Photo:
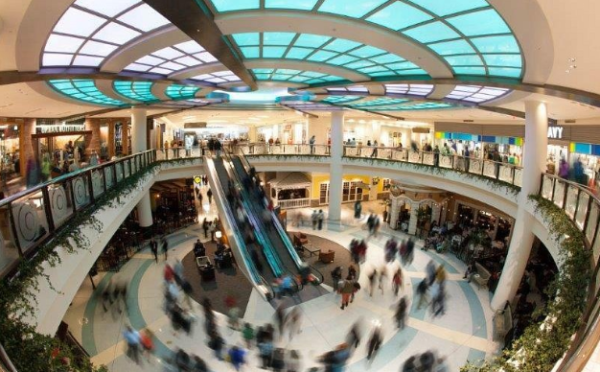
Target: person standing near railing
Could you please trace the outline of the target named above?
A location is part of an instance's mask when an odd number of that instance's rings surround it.
[[[440,150],[438,146],[439,145],[436,145],[434,151],[433,149],[434,157],[434,165],[435,167],[439,167]]]
[[[465,146],[464,155],[464,171],[467,172],[469,171],[469,165],[470,155],[470,151],[468,146]]]
[[[313,155],[315,151],[314,150],[316,139],[315,135],[314,135],[310,138],[309,142],[310,148],[310,154]]]
[[[375,140],[372,145],[372,147],[373,149],[371,154],[370,157],[373,158],[378,156],[378,144],[377,140]]]

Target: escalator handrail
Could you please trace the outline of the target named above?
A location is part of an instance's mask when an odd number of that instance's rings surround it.
[[[230,154],[225,149],[224,153],[224,157],[230,163],[232,177],[240,186],[240,193],[246,197],[241,198],[244,205],[247,211],[248,218],[253,220],[255,228],[255,235],[260,235],[264,244],[272,255],[273,260],[279,265],[280,271],[281,274],[285,273],[293,278],[297,291],[303,290],[303,285],[297,280],[297,276],[291,272],[289,270],[283,263],[272,243],[271,239],[268,234],[264,234],[265,228],[262,223],[262,220],[256,216],[257,212],[255,208],[248,202],[250,199],[242,183],[234,165]]]
[[[298,268],[305,262],[301,259],[298,253],[293,246],[293,244],[287,233],[283,227],[278,217],[272,212],[272,217],[276,228],[286,247],[292,256],[292,257]],[[247,173],[249,173],[250,165],[242,151],[239,151],[238,157],[242,165],[245,169]],[[308,267],[318,275],[313,274],[319,279],[320,283],[324,283],[324,275],[317,269],[310,265]]]
[[[204,162],[208,168],[209,172],[214,172],[215,177],[213,177],[214,182],[217,182],[214,192],[216,197],[220,199],[224,206],[225,218],[227,217],[232,228],[232,235],[236,244],[241,252],[242,257],[251,277],[250,278],[254,285],[264,285],[268,293],[266,294],[262,293],[265,297],[272,296],[274,291],[271,286],[259,273],[251,259],[248,256],[248,251],[244,239],[241,238],[239,229],[234,227],[233,225],[236,221],[231,210],[231,207],[225,198],[223,198],[222,186],[215,167],[214,160],[212,162],[207,158]]]
[[[275,277],[279,277],[284,271],[282,268],[283,266],[275,253],[273,248],[268,244],[268,239],[266,239],[262,233],[259,222],[256,218],[250,211],[252,210],[248,202],[248,197],[241,197],[241,202],[247,212],[248,219],[250,223],[254,228],[254,234],[258,242],[263,248],[263,252],[267,260],[267,263],[271,269]],[[228,174],[229,178],[237,184],[239,188],[239,191],[243,196],[245,191],[242,184],[234,171],[232,171],[225,166],[225,162],[222,162]],[[226,151],[224,151],[223,159],[228,159]]]

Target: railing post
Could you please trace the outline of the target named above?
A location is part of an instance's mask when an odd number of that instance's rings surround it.
[[[577,188],[578,192],[577,193],[577,198],[575,207],[574,212],[572,219],[575,225],[576,225],[576,219],[579,206],[579,202],[581,193],[581,188]]]
[[[552,190],[551,201],[554,202],[555,192],[556,187],[556,183],[558,182],[556,178],[552,178]]]
[[[516,169],[514,166],[511,166],[512,178],[512,185],[515,185],[515,181]]]
[[[585,232],[587,231],[587,227],[589,223],[590,217],[590,212],[593,200],[593,197],[589,197],[588,200],[588,205],[586,214],[583,227],[584,236],[586,235]]]
[[[569,190],[568,184],[565,184],[563,195],[563,204],[562,209],[565,210],[566,210],[567,199],[568,193],[568,188]]]
[[[49,193],[48,191],[48,187],[47,185],[42,188],[42,193],[44,205],[44,208],[48,224],[49,232],[53,232],[55,229],[50,203]]]
[[[88,175],[88,189],[90,201],[90,204],[93,204],[95,201],[93,190],[93,174],[92,170],[88,170],[90,171],[86,172]]]

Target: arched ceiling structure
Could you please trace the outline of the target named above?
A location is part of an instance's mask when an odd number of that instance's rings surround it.
[[[6,13],[18,20],[17,25],[6,24],[17,32],[0,43],[0,50],[8,52],[0,83],[24,81],[42,96],[88,106],[121,108],[134,104],[157,106],[182,105],[227,101],[226,95],[215,99],[215,90],[242,91],[272,85],[288,87],[291,94],[311,94],[311,104],[354,109],[371,101],[387,103],[367,106],[369,110],[392,113],[397,111],[448,110],[477,107],[511,108],[532,94],[554,96],[600,107],[600,96],[593,91],[578,90],[547,84],[559,67],[556,45],[548,16],[556,17],[558,13],[546,0],[526,0],[515,2],[496,0],[365,0],[357,2],[342,0],[130,0],[23,0],[24,4],[11,4]]]

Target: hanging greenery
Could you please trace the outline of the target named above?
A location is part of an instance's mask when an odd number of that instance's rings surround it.
[[[462,372],[488,372],[492,371],[515,372],[542,372],[551,371],[557,362],[564,354],[568,350],[572,337],[577,331],[581,324],[591,278],[590,250],[586,248],[583,234],[573,223],[561,208],[557,207],[554,203],[536,195],[530,195],[529,200],[535,204],[535,211],[541,214],[548,224],[552,237],[559,242],[562,265],[560,271],[546,290],[549,297],[555,299],[545,305],[540,314],[545,315],[545,320],[541,323],[534,323],[529,326],[521,337],[514,342],[510,350],[504,351],[502,355],[480,366],[468,365],[462,368]]]
[[[34,315],[35,295],[39,289],[39,280],[45,279],[53,289],[50,279],[44,272],[43,263],[53,267],[61,263],[58,248],[64,249],[69,253],[84,249],[89,249],[90,243],[83,233],[82,228],[91,228],[100,233],[103,227],[102,223],[95,217],[94,213],[123,203],[119,197],[141,189],[148,176],[153,175],[164,164],[193,165],[197,159],[178,159],[155,162],[130,177],[125,177],[111,189],[102,194],[91,206],[75,213],[68,222],[61,226],[45,244],[39,249],[31,260],[22,260],[19,264],[16,277],[0,280],[0,331],[2,345],[18,371],[37,372],[62,371],[101,372],[107,370],[104,366],[94,367],[88,359],[80,360],[69,346],[52,337],[37,333],[34,327],[25,321],[26,317]]]

